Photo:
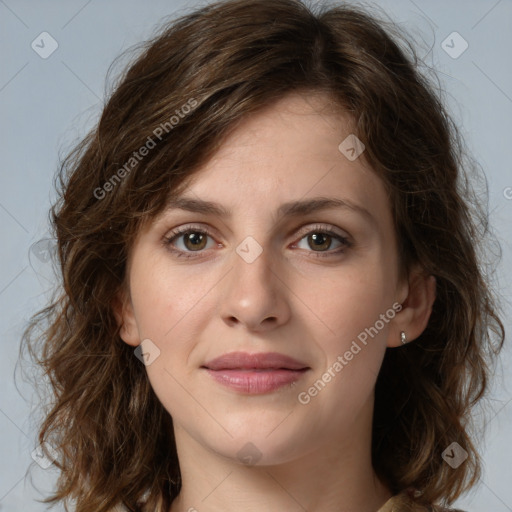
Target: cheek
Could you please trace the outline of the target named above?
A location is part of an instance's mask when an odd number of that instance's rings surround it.
[[[201,307],[201,301],[205,293],[208,279],[191,276],[185,276],[180,267],[170,265],[164,256],[156,258],[140,257],[134,266],[132,274],[131,289],[133,303],[140,334],[157,341],[165,347],[175,337],[174,333],[184,322],[188,324],[196,309]]]
[[[366,260],[365,264],[344,266],[334,278],[315,283],[315,288],[309,288],[309,302],[314,315],[310,315],[310,329],[315,322],[318,334],[314,337],[318,350],[323,356],[318,366],[308,383],[313,395],[318,391],[319,398],[317,403],[343,403],[345,412],[350,411],[355,414],[359,406],[367,400],[372,391],[381,366],[385,351],[389,322],[394,316],[394,310],[390,309],[393,301],[389,279],[393,277],[376,262],[371,263]],[[308,293],[305,287],[303,292]]]
[[[191,404],[189,392],[199,396],[200,392],[189,385],[195,368],[189,364],[194,347],[204,327],[204,319],[209,318],[207,314],[208,299],[205,295],[206,291],[212,287],[215,281],[204,276],[191,275],[186,279],[179,267],[173,267],[163,258],[150,260],[149,254],[134,260],[130,285],[133,303],[140,340],[149,339],[155,346],[149,345],[157,356],[152,361],[150,365],[146,366],[146,371],[152,387],[161,402],[170,414],[179,418],[180,412],[194,409],[195,403]],[[201,416],[200,408],[190,413]]]
[[[389,325],[381,319],[381,315],[389,311],[392,305],[383,293],[384,281],[378,274],[368,272],[357,277],[352,273],[337,280],[337,285],[329,288],[322,294],[311,294],[314,299],[315,311],[321,319],[320,323],[311,316],[313,322],[321,329],[322,335],[315,336],[315,342],[322,357],[318,359],[318,364],[305,385],[301,386],[299,400],[305,406],[305,410],[314,411],[314,415],[332,426],[334,436],[340,425],[347,425],[347,418],[357,418],[362,408],[369,403],[382,362],[386,348],[386,341]],[[391,320],[392,316],[388,315],[386,319]]]
[[[304,293],[309,295],[308,301],[311,305],[310,310],[321,322],[322,339],[325,339],[326,347],[331,353],[347,346],[362,333],[373,326],[379,319],[381,314],[385,314],[393,302],[392,295],[388,292],[391,288],[381,268],[374,266],[372,270],[370,266],[365,265],[360,270],[354,267],[342,269],[337,275],[317,286],[315,291],[304,289]],[[379,334],[382,330],[382,337],[387,331],[387,322],[383,325],[379,322]]]

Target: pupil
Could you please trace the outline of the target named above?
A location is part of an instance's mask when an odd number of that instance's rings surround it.
[[[191,243],[192,245],[193,246],[197,248],[203,241],[203,235],[201,234],[194,233],[190,233],[187,238],[187,241]]]
[[[321,247],[325,245],[327,245],[328,246],[323,248],[328,248],[329,244],[327,240],[329,238],[328,235],[322,234],[314,234],[309,238],[312,238],[314,242],[314,246],[317,247]]]

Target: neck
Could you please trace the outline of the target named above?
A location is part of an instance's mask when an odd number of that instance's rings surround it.
[[[316,445],[314,449],[279,464],[262,466],[256,465],[248,466],[207,449],[189,436],[186,431],[175,425],[175,430],[182,480],[182,486],[179,496],[173,501],[170,512],[228,512],[244,510],[244,512],[277,511],[339,512],[340,509],[364,512],[377,512],[392,495],[389,489],[377,478],[371,463],[371,408],[367,408],[351,426],[352,435],[344,435],[334,440],[327,437],[325,443]]]

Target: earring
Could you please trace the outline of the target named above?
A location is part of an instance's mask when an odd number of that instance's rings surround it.
[[[401,331],[400,333],[401,343],[406,345],[407,341],[406,335],[404,331]]]

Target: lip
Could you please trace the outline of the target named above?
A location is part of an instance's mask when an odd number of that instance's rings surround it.
[[[231,352],[209,361],[202,366],[214,380],[225,386],[242,393],[251,394],[261,394],[274,391],[284,386],[292,384],[303,376],[310,368],[306,364],[288,356],[277,353],[263,353],[251,354],[244,352]]]
[[[289,356],[274,352],[260,353],[250,354],[246,352],[230,352],[207,362],[202,366],[212,370],[250,370],[254,369],[263,370],[277,370],[281,369],[292,370],[301,370],[310,367],[306,364],[301,362]]]

